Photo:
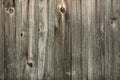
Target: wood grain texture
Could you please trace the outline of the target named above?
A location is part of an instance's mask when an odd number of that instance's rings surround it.
[[[0,0],[0,80],[119,80],[120,78],[120,37],[119,39],[120,33],[120,0]]]
[[[4,13],[5,21],[4,19],[5,29],[5,46],[4,53],[5,51],[4,55],[5,59],[4,57],[4,64],[5,62],[4,66],[5,70],[4,68],[5,72],[4,70],[5,74],[4,72],[5,76],[5,78],[3,79],[7,80],[9,77],[10,80],[14,79],[16,72],[12,72],[15,70],[15,63],[16,59],[14,54],[16,53],[16,45],[15,41],[16,43],[15,39],[16,41],[15,37],[16,39],[15,32],[16,34],[15,27],[16,29],[15,22],[15,13],[14,2],[12,1],[5,1],[5,5],[6,5],[4,8]]]
[[[1,12],[3,12],[3,8],[2,1],[0,0],[0,37],[1,35],[0,40],[0,80],[4,80],[4,26],[3,22],[4,20],[4,16],[3,18],[4,14]]]

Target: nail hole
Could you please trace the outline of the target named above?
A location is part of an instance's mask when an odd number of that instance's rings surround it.
[[[22,32],[21,35],[21,37],[25,34]]]

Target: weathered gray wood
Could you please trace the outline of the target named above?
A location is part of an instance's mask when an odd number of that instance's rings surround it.
[[[14,62],[15,66],[14,72],[15,71],[14,73],[18,76],[14,76],[14,79],[20,80],[24,78],[22,78],[23,72],[24,62],[25,58],[23,57],[25,57],[23,52],[22,51],[22,43],[21,45],[22,41],[22,35],[21,37],[22,29],[22,16],[21,18],[22,14],[22,2],[20,0],[16,0],[14,3],[15,7],[14,5],[15,9],[15,36],[16,40],[15,38],[16,42],[15,40],[16,48],[15,47],[16,51],[14,55],[15,59],[15,64]]]
[[[26,68],[28,65],[27,66],[28,52],[28,43],[29,45],[28,41],[29,35],[29,31],[28,16],[28,4],[29,6],[28,0],[21,0],[21,8],[22,12],[21,10],[21,16],[22,20],[20,21],[22,21],[21,25],[22,23],[21,28],[18,29],[18,31],[16,31],[16,36],[18,32],[18,35],[21,35],[18,37],[21,37],[20,40],[18,40],[20,44],[18,44],[18,46],[19,48],[21,44],[21,50],[20,51],[22,55],[23,53],[22,60],[23,60],[21,64],[23,64],[20,66],[24,66],[22,68],[23,70],[21,78],[22,79],[24,80],[29,79],[28,74],[29,74]]]
[[[120,40],[119,35],[120,37],[120,30],[119,32],[120,28],[120,1],[118,0],[113,0],[113,7],[112,5],[113,9],[113,13],[111,14],[113,14],[113,18],[116,18],[116,20],[113,20],[111,26],[112,24],[111,28],[112,26],[113,36],[113,47],[114,61],[114,70],[113,74],[114,72],[113,77],[114,75],[113,79],[115,80],[119,80],[120,78]]]
[[[119,39],[120,33],[120,1],[118,0],[0,0],[0,80],[119,80],[120,78],[120,37]]]
[[[55,70],[54,72],[55,76],[54,76],[55,78],[53,79],[58,80],[70,80],[71,76],[71,71],[70,67],[71,69],[70,65],[71,66],[70,62],[71,64],[70,59],[71,55],[69,54],[71,53],[70,48],[71,47],[70,44],[70,36],[69,21],[68,23],[69,17],[69,13],[67,11],[66,5],[69,4],[68,1],[64,0],[54,0],[55,4],[55,10],[54,14],[55,12],[54,18],[55,22],[54,27],[55,28],[54,35],[54,40],[55,38],[54,43],[55,43],[54,46],[54,50],[55,48],[54,53],[55,51],[54,55],[55,53],[54,59],[55,57],[54,61],[55,59],[54,67],[55,67],[54,71]]]
[[[106,0],[96,0],[95,9],[96,10],[95,13],[96,11],[95,16],[95,28],[94,26],[95,30],[94,28],[95,32],[95,36],[94,34],[95,40],[93,46],[94,44],[94,53],[93,57],[94,61],[92,62],[94,62],[93,67],[93,74],[94,80],[104,80],[105,78],[104,77],[105,73],[104,75],[105,72],[104,69],[105,71],[104,67],[105,65],[104,60],[105,56],[104,58],[105,50],[105,42],[104,44],[105,38],[105,18],[104,20],[105,16],[105,2],[104,1]]]
[[[0,0],[0,80],[4,80],[4,23],[3,25],[4,20],[4,16],[3,12],[2,14],[3,10],[2,0]]]
[[[48,8],[47,6],[48,6],[47,2],[49,1],[45,0],[41,1],[38,0],[38,4],[39,8],[38,7],[39,12],[38,10],[39,16],[38,14],[39,20],[38,18],[39,22],[38,21],[39,29],[38,27],[39,31],[39,34],[38,39],[39,37],[38,42],[38,80],[45,80],[47,72],[46,74],[46,66],[47,58],[46,54],[47,50],[46,52],[47,44],[47,39],[48,25],[48,14],[47,16],[48,12],[47,14],[48,10],[47,12]]]
[[[120,13],[119,8],[119,0],[115,0],[111,1],[107,0],[107,2],[110,4],[106,5],[105,11],[106,9],[105,13],[107,14],[105,14],[106,20],[105,31],[106,29],[105,34],[106,32],[105,37],[105,47],[106,45],[105,50],[106,50],[105,55],[106,53],[105,57],[106,57],[105,59],[106,63],[105,67],[107,68],[105,68],[106,78],[108,80],[119,80],[120,71],[118,70],[120,69],[119,66],[120,66],[119,64],[120,60],[119,55],[120,54],[118,48],[119,50],[120,45],[119,47],[120,42],[119,42],[120,40],[118,36],[120,36],[119,31],[120,27],[119,29],[119,11]]]
[[[35,25],[35,0],[29,0],[27,1],[28,5],[28,8],[27,6],[28,14],[27,12],[28,16],[27,14],[28,18],[27,16],[28,22],[28,39],[27,44],[28,42],[27,49],[27,54],[26,58],[27,56],[26,62],[27,60],[26,65],[27,63],[26,68],[27,79],[30,80],[36,80],[38,75],[37,72],[38,72],[37,69],[38,71],[37,66],[38,54],[37,47],[38,49],[38,45],[37,44],[39,43],[35,43],[39,41],[35,39],[37,39],[36,36],[37,38],[36,33],[36,31],[37,29]]]
[[[73,1],[72,2],[70,6],[69,4],[68,9],[72,12],[70,12],[70,17],[72,18],[69,18],[69,22],[71,22],[69,26],[69,29],[71,26],[72,30],[71,33],[73,33],[69,35],[72,35],[72,46],[71,44],[72,48],[72,65],[71,63],[72,66],[71,75],[72,73],[71,77],[72,75],[72,80],[82,80],[82,5],[80,0],[75,0]],[[71,6],[72,6],[70,9],[69,8]]]
[[[55,63],[54,59],[55,57],[54,48],[54,43],[55,45],[54,41],[55,37],[54,39],[55,34],[54,36],[55,27],[54,29],[55,25],[54,26],[55,22],[54,24],[55,19],[54,16],[55,14],[54,9],[55,11],[55,7],[54,2],[55,4],[54,0],[49,0],[47,3],[48,7],[47,5],[48,11],[48,15],[47,13],[48,17],[48,30],[47,35],[48,33],[47,38],[47,43],[46,50],[47,48],[46,57],[47,55],[46,60],[46,66],[45,79],[48,80],[54,80],[54,74],[55,76],[54,71],[54,63],[55,65],[54,61]]]
[[[87,18],[88,11],[87,0],[81,0],[81,2],[82,8],[81,6],[82,14],[82,78],[83,80],[87,80],[88,78],[88,52],[87,54],[88,46],[88,39],[89,41],[88,37],[89,33],[88,35],[88,26],[87,28],[88,24],[87,25],[88,21],[88,16]]]
[[[15,32],[16,32],[15,29],[16,28],[15,25],[15,9],[14,2],[12,1],[4,1],[5,6],[4,9],[4,14],[5,20],[4,21],[5,27],[4,25],[5,29],[5,37],[4,41],[5,39],[4,43],[5,41],[4,57],[5,57],[4,60],[4,73],[5,77],[4,78],[5,80],[10,79],[8,80],[13,80],[16,75],[16,72],[14,71],[15,69],[15,65],[16,59],[14,54],[16,53],[16,45],[15,41],[16,43],[15,39],[16,41]]]
[[[112,45],[113,45],[113,40],[112,36],[113,38],[112,33],[113,35],[111,24],[112,12],[113,14],[112,9],[112,0],[106,0],[105,3],[109,3],[105,5],[105,79],[108,80],[113,80],[113,76],[114,64],[114,56],[113,49],[114,49]]]
[[[94,73],[93,75],[94,69],[94,59],[93,55],[94,56],[95,45],[94,41],[95,43],[95,14],[96,16],[95,11],[95,0],[82,0],[82,73],[83,71],[82,76],[83,74],[82,79],[84,80],[88,79],[90,80],[94,80]]]

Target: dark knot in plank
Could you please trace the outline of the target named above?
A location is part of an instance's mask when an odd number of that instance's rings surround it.
[[[64,7],[61,7],[60,10],[62,13],[66,13],[64,12],[66,11]]]
[[[28,59],[27,64],[30,68],[32,68],[34,64],[32,60],[30,59]]]
[[[65,13],[66,11],[66,4],[65,3],[61,3],[59,6],[59,9],[60,13]]]
[[[13,13],[14,11],[13,7],[12,9],[11,7],[9,10],[9,13]]]
[[[6,12],[10,14],[14,13],[15,11],[13,7],[8,7],[7,9],[6,7]]]

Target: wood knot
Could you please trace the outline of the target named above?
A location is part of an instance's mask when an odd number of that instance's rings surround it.
[[[32,68],[34,64],[32,60],[30,58],[27,62],[27,65],[31,68]]]
[[[13,7],[12,9],[11,7],[9,10],[9,13],[13,13],[14,11]]]
[[[66,11],[66,7],[65,3],[63,3],[59,5],[59,9],[60,13],[65,13]]]
[[[62,13],[65,13],[65,8],[63,7],[61,7],[60,10]]]
[[[8,8],[6,8],[6,12],[10,14],[14,13],[14,8],[12,7]]]

